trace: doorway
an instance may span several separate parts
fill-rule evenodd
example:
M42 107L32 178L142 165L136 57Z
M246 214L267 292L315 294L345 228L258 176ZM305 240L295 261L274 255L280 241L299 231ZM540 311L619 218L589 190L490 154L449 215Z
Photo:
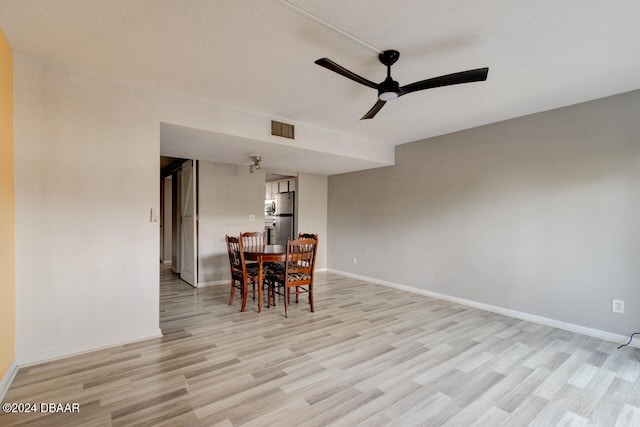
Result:
M170 266L171 270L183 280L195 288L198 284L197 267L197 164L196 160L165 157L161 157L160 204L160 261L165 267Z

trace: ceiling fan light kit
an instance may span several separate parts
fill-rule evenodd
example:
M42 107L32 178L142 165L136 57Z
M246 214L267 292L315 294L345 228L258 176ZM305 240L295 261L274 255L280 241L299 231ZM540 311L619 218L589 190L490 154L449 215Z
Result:
M373 118L386 102L392 100L409 93L432 88L486 80L489 68L488 67L459 72L428 79L401 86L391 76L391 66L399 59L400 53L396 50L385 50L378 55L380 62L387 67L387 78L382 82L377 84L350 71L327 58L322 58L315 61L316 64L321 66L363 85L378 90L378 100L374 105L360 120Z
M398 98L399 95L396 92L392 91L388 91L384 92L381 92L378 97L379 100L384 101L389 101Z

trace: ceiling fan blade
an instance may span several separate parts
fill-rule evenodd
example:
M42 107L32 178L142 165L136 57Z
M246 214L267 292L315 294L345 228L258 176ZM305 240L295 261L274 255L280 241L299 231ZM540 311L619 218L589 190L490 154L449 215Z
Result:
M481 81L485 81L487 78L489 67L454 73L420 81L405 85L400 88L400 95L402 95L421 90L444 86Z
M327 58L322 58L314 61L316 64L328 69L341 75L354 81L369 87L376 89L378 89L378 84L377 84L354 73L339 65L332 61Z
M384 105L385 105L386 101L378 100L377 101L374 105L360 120L369 119L373 118Z

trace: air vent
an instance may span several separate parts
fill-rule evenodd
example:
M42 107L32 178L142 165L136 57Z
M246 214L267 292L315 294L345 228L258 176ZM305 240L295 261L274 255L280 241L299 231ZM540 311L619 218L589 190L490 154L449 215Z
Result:
M289 124L272 120L271 121L271 135L282 137L290 139L295 139L294 129L294 125Z

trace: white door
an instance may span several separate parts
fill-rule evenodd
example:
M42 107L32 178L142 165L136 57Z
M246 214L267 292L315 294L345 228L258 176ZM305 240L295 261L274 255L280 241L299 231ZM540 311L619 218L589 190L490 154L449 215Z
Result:
M186 161L182 166L181 184L181 264L180 275L181 279L193 286L197 288L197 253L196 246L197 242L196 235L196 196L195 192L196 186L196 168L194 160Z

